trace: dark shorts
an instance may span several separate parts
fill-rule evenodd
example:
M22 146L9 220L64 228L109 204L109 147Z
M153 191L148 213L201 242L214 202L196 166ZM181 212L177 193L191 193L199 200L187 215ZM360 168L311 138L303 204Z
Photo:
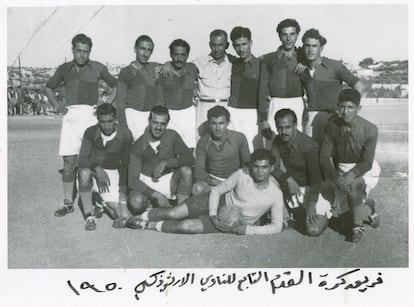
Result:
M198 219L202 222L203 226L203 233L216 233L220 232L211 222L209 215L209 193L205 193L201 195L188 198L185 202L187 206L189 215L188 214L188 218ZM221 195L219 203L219 208L226 205L225 196Z

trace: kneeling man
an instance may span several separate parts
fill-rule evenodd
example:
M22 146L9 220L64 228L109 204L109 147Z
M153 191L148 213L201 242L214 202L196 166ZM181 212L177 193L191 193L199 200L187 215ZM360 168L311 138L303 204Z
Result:
M148 210L141 215L129 218L126 225L132 228L140 228L157 230L163 232L192 234L201 233L227 232L241 235L266 234L280 233L282 229L283 211L283 196L276 181L271 175L275 160L270 151L263 149L258 149L251 155L249 171L245 172L242 168L238 170L227 179L211 189L211 193L189 198L180 205L173 208L156 208ZM238 207L242 213L244 222L229 227L224 225L217 216L219 208L226 205ZM260 227L255 225L259 218L270 210L271 214L271 223Z
M148 121L148 126L145 131L132 146L129 157L128 174L128 185L131 190L128 199L128 203L131 213L135 215L143 213L148 205L147 200L153 200L161 207L170 207L169 199L173 199L176 195L179 203L191 194L192 184L192 172L191 168L194 164L194 158L191 151L186 145L180 136L177 132L166 128L170 118L169 113L167 108L163 106L156 106L151 109ZM173 183L177 180L178 184Z
M342 198L347 204L351 210L353 218L352 242L357 242L361 240L365 233L363 222L367 221L371 226L375 228L379 226L379 219L375 211L375 204L372 199L367 199L368 193L375 187L378 182L380 173L380 168L378 164L374 159L378 135L378 130L376 126L358 115L360 108L360 102L361 96L359 92L354 89L345 89L340 92L338 102L339 116L331 120L327 125L324 132L320 154L320 159L321 165L325 178L335 182L338 191L342 191L346 196ZM337 191L336 196L341 195Z
M119 127L116 121L116 110L114 106L108 103L103 103L97 107L96 113L97 113L98 124L90 127L85 131L80 150L79 157L79 191L86 215L85 230L96 230L95 215L99 217L103 210L101 205L94 208L98 210L92 210L92 189L96 190L99 194L103 201L103 205L107 205L116 212L117 217L128 216L126 205L127 172L128 160L128 153L132 140L132 136L128 129Z

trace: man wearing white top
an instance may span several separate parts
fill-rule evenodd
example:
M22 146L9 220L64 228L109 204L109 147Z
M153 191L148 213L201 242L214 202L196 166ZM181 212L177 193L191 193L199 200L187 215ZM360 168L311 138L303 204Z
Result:
M265 234L274 234L282 231L283 209L283 195L276 181L271 175L275 161L270 151L263 149L258 149L251 156L251 161L248 174L242 168L235 172L227 179L218 185L212 188L210 194L205 194L186 199L182 204L172 208L156 208L145 211L143 214L129 218L127 222L127 227L138 229L148 229L172 233L183 233L187 234L225 232L242 235ZM217 215L219 208L227 205L239 208L243 217L243 222L230 227L223 225ZM255 225L259 218L270 210L271 214L271 223L260 226Z
M223 30L218 29L211 32L209 45L211 50L211 54L197 58L192 62L197 66L198 72L198 91L196 101L196 126L200 137L209 131L202 125L205 121L208 110L216 105L227 107L229 97L230 97L231 76L232 64L233 57L226 54L226 51L229 46L227 35L227 33Z

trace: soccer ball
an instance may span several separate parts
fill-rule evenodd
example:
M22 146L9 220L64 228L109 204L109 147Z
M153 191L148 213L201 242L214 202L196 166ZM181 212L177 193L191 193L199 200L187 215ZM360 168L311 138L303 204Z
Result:
M227 205L222 207L221 207L218 213L218 218L221 223L226 226L231 228L232 227L238 226L244 224L244 220L243 215L241 211L238 207L231 205Z

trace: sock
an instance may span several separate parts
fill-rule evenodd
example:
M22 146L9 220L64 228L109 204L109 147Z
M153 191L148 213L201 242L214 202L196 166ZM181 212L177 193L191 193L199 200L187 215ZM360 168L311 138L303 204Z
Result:
M92 190L85 192L79 192L81 200L82 200L83 207L85 212L91 212L93 208L92 201Z
M155 228L156 230L160 232L162 232L162 226L164 222L165 221L158 221L157 223L156 221Z
M148 218L148 214L150 210L145 210L140 216L140 217L143 221L147 221L149 220Z
M64 195L65 199L73 203L74 184L74 181L70 181L72 182L63 182Z

